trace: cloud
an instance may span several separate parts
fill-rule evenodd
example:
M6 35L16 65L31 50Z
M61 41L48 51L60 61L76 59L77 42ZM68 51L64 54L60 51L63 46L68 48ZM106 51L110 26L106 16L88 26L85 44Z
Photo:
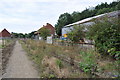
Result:
M28 2L30 3L33 2L31 3L36 2L68 2L70 0L1 0L1 1L14 2Z

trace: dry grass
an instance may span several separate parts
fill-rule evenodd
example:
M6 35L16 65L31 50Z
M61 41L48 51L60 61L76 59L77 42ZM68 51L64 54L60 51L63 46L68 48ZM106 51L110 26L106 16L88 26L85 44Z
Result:
M114 65L110 65L116 61L109 62L111 61L107 60L104 60L104 63L102 59L103 59L100 54L93 50L87 50L83 48L82 49L76 46L63 46L47 44L44 42L40 41L28 40L25 41L22 41L20 42L25 45L23 45L24 49L30 54L28 54L30 57L38 66L41 78L42 77L48 77L46 78L56 77L73 78L82 78L89 77L89 75L88 75L84 72L80 72L80 71L76 69L76 70L70 65L66 64L66 62L62 62L64 66L64 68L60 69L56 64L56 60L60 60L57 58L52 56L57 55L57 56L62 55L64 59L65 58L69 58L79 62L83 62L85 65L88 64L92 64L94 63L96 68L97 65L98 69L98 70L95 71L99 71L99 69L103 70L99 72L118 72L113 68L115 68ZM104 68L104 69L101 68L105 67ZM117 64L116 62L115 64Z
M62 78L62 77L67 78L69 74L69 72L67 68L62 68L62 69L56 64L57 58L53 57L49 58L48 56L45 56L42 62L42 66L43 65L49 68L46 69L50 68L50 71L51 69L54 73L55 75L56 73L57 77ZM48 70L44 72L50 73L48 71Z

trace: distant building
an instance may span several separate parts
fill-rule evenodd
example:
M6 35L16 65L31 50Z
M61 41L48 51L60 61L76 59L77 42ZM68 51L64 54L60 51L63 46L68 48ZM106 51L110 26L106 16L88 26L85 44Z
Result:
M7 39L11 38L11 34L5 29L3 29L0 33L0 39Z
M51 24L47 23L45 27L43 24L43 27L49 29L50 30L50 34L53 35L55 35L55 29Z
M45 28L49 30L50 32L51 37L53 37L55 34L55 29L51 24L47 23L45 26L44 24L42 28ZM38 31L36 31L35 34L35 39L37 39L41 40L42 38L42 36L41 38Z

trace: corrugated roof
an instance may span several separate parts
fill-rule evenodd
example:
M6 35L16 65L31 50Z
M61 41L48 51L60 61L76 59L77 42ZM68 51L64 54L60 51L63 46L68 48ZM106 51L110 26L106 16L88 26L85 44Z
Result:
M67 27L72 26L78 24L80 24L91 21L93 19L99 18L105 16L106 15L110 17L112 17L119 14L120 13L120 9L119 11L115 11L108 13L106 13L92 17L84 19L74 23L64 26L64 28Z

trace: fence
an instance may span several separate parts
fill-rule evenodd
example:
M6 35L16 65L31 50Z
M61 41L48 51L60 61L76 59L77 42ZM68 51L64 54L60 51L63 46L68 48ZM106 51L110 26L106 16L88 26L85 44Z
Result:
M94 45L90 43L75 43L68 41L63 41L55 40L54 39L53 44L63 46L75 46L81 48L90 49L94 48Z

